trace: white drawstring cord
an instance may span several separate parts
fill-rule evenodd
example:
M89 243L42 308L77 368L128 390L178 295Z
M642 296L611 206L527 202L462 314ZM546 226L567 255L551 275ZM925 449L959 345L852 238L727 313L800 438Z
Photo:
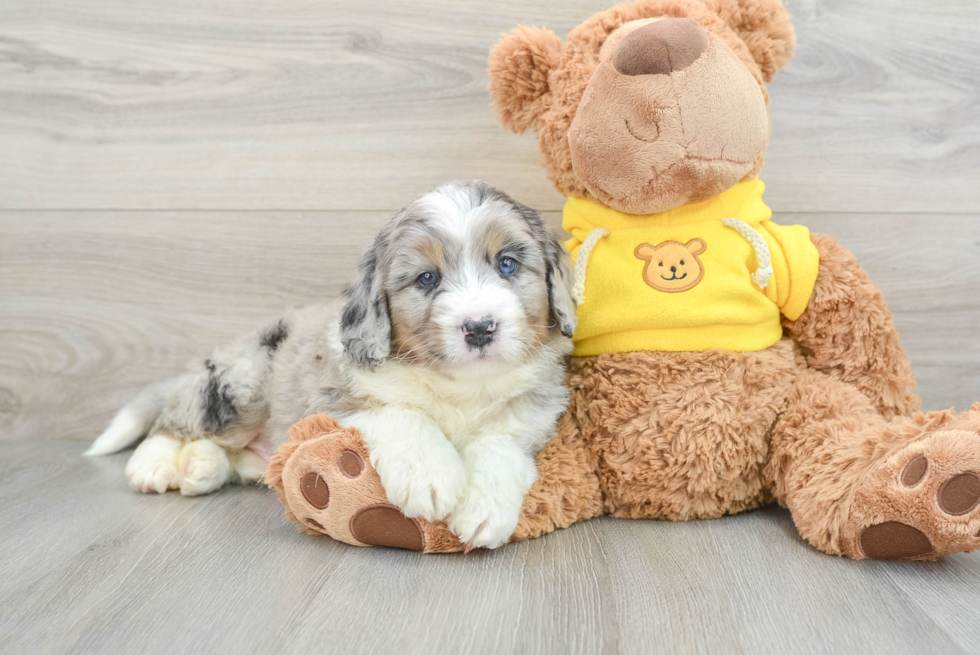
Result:
M769 248L762 234L740 219L731 217L722 219L722 223L726 226L734 229L750 243L754 249L759 267L751 276L752 281L762 289L765 289L774 271L771 265Z
M591 251L598 242L601 239L608 235L609 231L603 228L595 228L589 233L579 249L574 268L573 274L574 278L573 293L577 306L581 306L585 300L585 285L588 260Z

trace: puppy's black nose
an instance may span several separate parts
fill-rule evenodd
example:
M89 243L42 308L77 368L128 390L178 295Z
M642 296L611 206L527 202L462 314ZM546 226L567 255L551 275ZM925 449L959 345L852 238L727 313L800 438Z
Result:
M671 272L676 273L676 266L671 266L670 268Z
M495 321L488 319L477 321L465 320L461 327L464 334L465 342L471 347L482 347L488 344L492 340L495 329Z

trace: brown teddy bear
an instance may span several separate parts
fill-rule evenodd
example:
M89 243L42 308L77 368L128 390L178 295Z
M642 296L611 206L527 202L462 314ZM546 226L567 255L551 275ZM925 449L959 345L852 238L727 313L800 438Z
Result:
M538 457L538 479L526 498L513 541L532 538L598 515L673 520L717 518L775 500L789 508L802 537L826 553L861 559L930 559L980 546L980 402L968 413L920 413L911 369L881 293L849 253L831 238L771 222L758 177L770 134L765 84L790 59L795 38L788 14L777 0L640 0L597 13L571 32L565 44L548 30L519 27L503 38L490 55L490 91L499 119L513 132L535 129L548 177L568 199L563 220L575 266L579 324L568 379L572 399L555 438ZM269 468L268 479L304 528L358 545L383 544L434 552L464 549L443 524L407 519L388 503L359 434L318 415L299 422Z

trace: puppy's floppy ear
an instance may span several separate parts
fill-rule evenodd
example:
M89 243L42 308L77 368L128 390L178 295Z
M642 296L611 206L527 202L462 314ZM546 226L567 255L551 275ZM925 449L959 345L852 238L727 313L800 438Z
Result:
M551 312L563 335L568 338L572 337L577 324L576 304L572 295L573 279L569 263L569 256L563 245L550 229L544 228L548 233L547 248L548 267L547 278L550 300Z
M368 367L373 370L388 357L391 347L391 325L386 296L383 285L383 260L391 231L387 228L379 234L374 243L364 254L358 266L357 276L344 292L347 299L340 319L340 337L346 353L356 365Z
M719 15L748 47L760 69L766 82L770 82L778 71L792 58L796 40L789 12L783 6L780 0L704 0L704 5Z
M513 132L522 133L533 126L546 109L549 90L548 74L559 62L562 47L561 40L549 30L519 26L503 37L492 49L488 60L489 78L489 90L493 106L502 124Z
M509 199L531 228L534 237L544 253L546 266L545 275L549 298L549 308L552 319L565 337L571 338L577 324L576 305L572 293L573 279L569 263L569 256L562 243L541 218L539 212L530 208L515 200Z

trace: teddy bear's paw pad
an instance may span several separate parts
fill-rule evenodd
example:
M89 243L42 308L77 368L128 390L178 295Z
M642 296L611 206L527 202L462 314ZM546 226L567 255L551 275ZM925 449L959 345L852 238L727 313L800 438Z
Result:
M417 520L405 517L397 507L389 504L379 504L360 509L350 520L350 532L358 540L367 545L385 546L420 551L424 549L424 539L423 532Z
M364 468L364 463L362 458L358 454L351 450L345 450L340 453L338 465L342 474L351 479L355 479L360 475Z
M302 477L300 487L301 493L309 504L318 509L325 509L329 503L329 488L325 480L317 472L309 472Z
M952 516L960 516L968 513L975 509L980 501L980 477L971 472L957 475L943 483L938 490L937 499L938 505L943 511Z
M902 483L907 487L911 488L916 486L924 478L928 468L928 459L923 455L918 455L911 460L906 466L903 471L901 478Z
M304 519L304 523L310 528L319 532L326 534L327 532L326 528L321 524L315 520L307 518L308 519Z
M890 521L868 527L863 530L860 537L861 548L866 557L873 559L894 560L908 560L924 558L929 558L934 552L933 545L927 536L916 528L896 521Z

